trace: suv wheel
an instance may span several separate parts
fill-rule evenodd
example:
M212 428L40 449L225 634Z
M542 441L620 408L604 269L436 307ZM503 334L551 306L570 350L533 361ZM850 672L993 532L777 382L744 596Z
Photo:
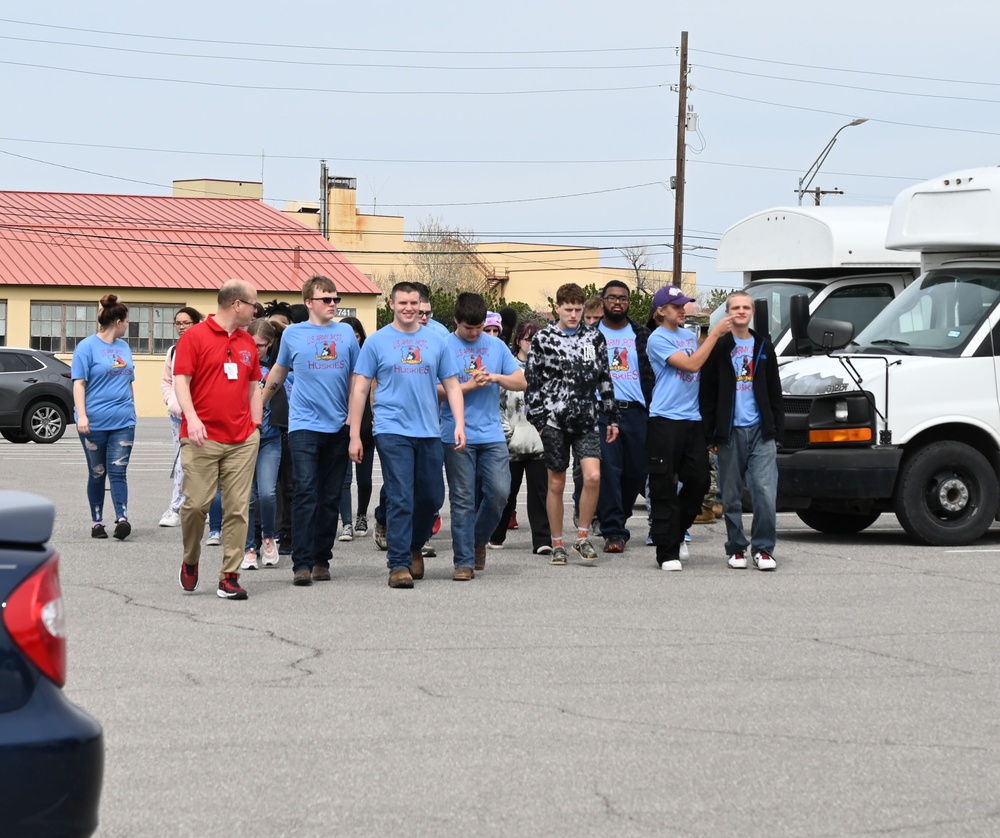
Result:
M25 415L22 427L24 433L33 441L37 443L54 443L62 437L67 427L67 418L62 408L52 401L41 401L31 406Z

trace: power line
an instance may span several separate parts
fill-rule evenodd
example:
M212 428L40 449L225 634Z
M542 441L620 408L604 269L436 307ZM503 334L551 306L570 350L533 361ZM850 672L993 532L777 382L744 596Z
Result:
M902 74L815 65L779 61L748 56L744 56L706 50L692 50L695 52L741 60L805 69L821 70L825 72L858 74L901 79L905 80L996 87L1000 87L1000 83L975 80L964 80L917 76Z
M360 52L400 54L453 55L543 55L665 51L673 51L672 47L660 45L659 46L587 49L553 50L490 51L484 50L408 50L380 48L315 46L296 44L233 41L206 39L101 30L0 18L0 23L8 23L18 25L119 37L207 44L327 51L338 52Z
M850 119L856 117L856 114L788 104L757 99L724 93L700 87L697 92L758 104L837 116L843 118ZM975 129L958 128L953 126L940 126L910 123L874 118L867 120L873 123L940 131L948 131L983 135L988 136L1000 136L1000 132Z
M255 90L271 92L294 92L376 96L510 96L582 93L623 92L657 89L666 86L661 84L622 86L595 88L563 88L524 90L461 90L455 91L433 90L361 90L243 84L224 82L143 76L132 74L121 74L24 62L0 60L4 65L132 81L141 81L243 90Z
M495 66L461 66L398 64L379 64L348 62L327 62L269 58L250 56L239 56L170 52L74 42L27 38L5 35L0 35L0 40L59 46L160 57L183 58L314 67L343 68L422 70L433 71L472 71L495 72L520 71L589 71L665 69L675 65L663 64L600 65L577 66L567 65L557 66L545 65Z
M959 96L952 94L936 94L915 92L887 90L857 85L853 85L800 78L793 78L762 74L705 65L701 65L701 68L726 73L730 73L753 78L759 78L853 90L860 90L865 92L898 96L907 96L920 98L941 99L946 99L950 101L960 101L980 103L1000 104L999 100Z

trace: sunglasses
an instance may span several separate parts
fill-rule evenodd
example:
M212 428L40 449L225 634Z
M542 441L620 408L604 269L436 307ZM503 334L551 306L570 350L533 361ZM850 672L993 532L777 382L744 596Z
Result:
M314 297L309 299L315 302L321 302L326 305L337 304L338 306L341 301L341 296L323 296L321 297Z
M175 327L182 327L189 326L193 325L193 321L188 320L186 321L174 321Z

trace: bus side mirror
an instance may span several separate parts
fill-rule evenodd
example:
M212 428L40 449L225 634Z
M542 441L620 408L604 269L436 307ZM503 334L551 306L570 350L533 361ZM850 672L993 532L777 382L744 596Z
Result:
M789 303L789 325L793 347L796 355L803 356L808 356L812 354L814 346L808 335L808 328L810 321L808 296L804 294L796 294L791 297Z
M753 327L754 331L758 336L765 337L769 340L771 339L768 303L765 299L754 300L754 320Z
M854 335L854 326L851 322L834 320L823 318L812 318L809 322L807 328L808 339L826 353L840 349L850 343Z

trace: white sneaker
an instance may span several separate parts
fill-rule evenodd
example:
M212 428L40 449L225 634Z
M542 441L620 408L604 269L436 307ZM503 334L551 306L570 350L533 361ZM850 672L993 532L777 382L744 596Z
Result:
M168 509L162 516L159 522L159 527L175 527L180 525L180 517L178 512Z
M504 544L491 542L488 542L486 546L490 549L499 550L504 549Z
M262 544L262 548L261 555L262 565L266 567L273 567L278 565L279 561L279 555L277 547L273 539L269 538L264 538Z
M241 563L240 568L244 570L251 569L258 569L256 549L252 548L247 550Z
M729 568L736 569L746 569L748 565L745 553L741 551L729 557L727 564Z
M660 565L660 569L664 571L682 571L682 565L680 560L670 560L664 562Z
M763 571L774 570L776 567L776 562L772 556L764 550L753 553L753 565L759 570Z
M352 525L348 523L344 525L338 540L342 542L351 542L354 538L354 530Z
M682 541L679 548L679 559L689 559L690 555L688 544Z
M221 532L217 531L211 531L207 540L206 543L207 546L221 546Z

